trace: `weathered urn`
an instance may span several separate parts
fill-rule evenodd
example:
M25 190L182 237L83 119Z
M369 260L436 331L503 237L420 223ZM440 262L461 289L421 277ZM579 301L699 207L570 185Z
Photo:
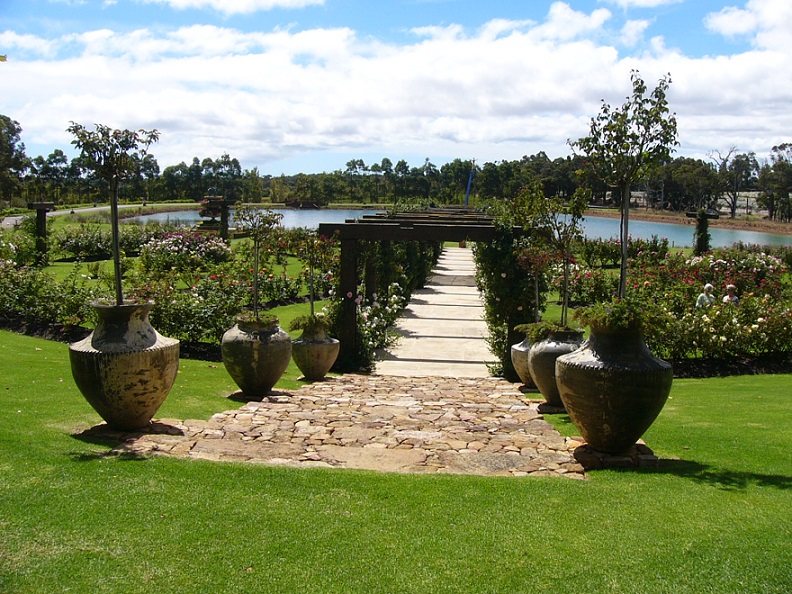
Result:
M339 354L340 342L336 339L329 337L323 327L313 327L304 329L299 338L292 342L292 357L306 380L317 381L323 379L335 362Z
M235 326L224 333L221 342L222 359L228 373L246 397L254 399L261 399L269 393L288 367L292 352L292 342L290 336L278 324L278 319L249 320L240 318Z
M98 314L98 322L93 332L86 338L70 345L69 350L72 373L78 388L89 403L110 427L119 430L135 430L147 426L164 401L176 378L179 364L179 340L161 336L149 323L149 314L153 303L125 303L121 305L93 304Z
M517 343L511 346L510 352L512 364L518 376L525 386L529 388L536 388L533 380L531 376L528 364L528 354L531 347L530 339L527 336L521 343Z
M616 454L626 452L652 424L662 409L669 394L673 378L673 371L670 364L652 355L644 341L642 332L637 326L624 329L618 329L592 324L589 339L577 350L556 359L556 379L561 399L572 421L588 444L596 450Z
M550 333L548 337L531 345L527 355L527 363L531 378L549 405L560 408L564 406L561 400L556 380L556 369L555 364L558 357L572 352L578 349L583 341L583 332L572 330L555 330Z

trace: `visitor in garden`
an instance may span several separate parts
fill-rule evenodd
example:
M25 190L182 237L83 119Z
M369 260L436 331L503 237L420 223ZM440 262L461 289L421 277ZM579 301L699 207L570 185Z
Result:
M736 294L736 286L732 284L728 284L726 287L726 294L723 298L723 303L726 304L739 305L739 298Z
M712 293L714 289L714 285L708 283L703 286L703 291L698 297L696 303L696 308L705 309L711 306L715 302L715 298Z

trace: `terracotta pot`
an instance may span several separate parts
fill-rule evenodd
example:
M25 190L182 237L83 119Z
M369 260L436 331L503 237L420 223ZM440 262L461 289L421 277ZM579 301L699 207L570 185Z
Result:
M95 330L86 338L69 346L72 373L76 384L86 399L111 428L122 430L134 430L147 426L165 399L175 380L179 363L179 340L161 336L151 325L148 318L153 303L114 305L94 304L99 317Z
M590 337L577 351L558 357L556 361L556 378L561 399L572 421L590 446L599 451L616 454L626 451L639 439L655 420L666 402L672 384L673 372L670 364L652 355L645 343L639 328L614 329L592 325Z
M511 346L511 358L512 364L518 376L525 386L529 388L536 388L528 367L528 354L531 347L530 341L527 337L521 342Z
M277 320L273 321L239 320L237 325L226 331L221 340L221 350L223 362L229 374L245 395L250 398L262 398L269 393L288 367L292 351L291 337L279 327Z
M329 337L323 328L316 328L311 330L305 329L299 338L292 342L292 356L297 366L307 380L314 381L321 380L331 368L337 359L341 343L336 339Z
M559 331L553 332L545 339L533 344L529 350L527 357L527 363L531 377L548 404L555 407L563 407L556 381L555 361L558 357L572 352L578 349L583 341L583 331Z

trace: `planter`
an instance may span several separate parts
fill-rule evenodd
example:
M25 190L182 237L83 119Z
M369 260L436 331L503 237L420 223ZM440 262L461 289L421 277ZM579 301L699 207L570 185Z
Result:
M179 340L161 336L151 325L148 318L152 303L138 304L126 303L122 305L94 304L99 317L95 330L86 338L69 346L72 373L78 388L89 403L111 428L119 430L135 430L147 426L168 394L175 380L179 363Z
M556 371L555 364L558 357L572 352L578 349L583 341L583 332L571 330L566 331L558 330L550 333L547 338L533 344L529 350L527 357L527 363L531 377L548 404L555 407L563 408L563 403L560 397L556 381Z
M341 343L336 339L329 337L324 328L316 328L311 330L305 329L300 337L292 343L292 356L297 366L307 380L314 381L323 379L337 359Z
M572 421L590 446L599 451L616 454L624 452L633 446L654 421L664 405L671 388L673 372L670 364L652 355L645 343L641 331L636 327L615 330L611 328L592 325L590 337L577 351L558 357L556 361L556 378L561 399Z
M531 347L530 341L527 337L521 342L511 346L511 360L514 368L520 379L527 388L536 388L533 380L531 377L528 365L528 354Z
M221 340L221 350L223 362L230 376L247 397L261 399L269 393L288 367L292 350L291 337L279 327L277 320L252 320L246 321L238 320L238 324L226 331Z

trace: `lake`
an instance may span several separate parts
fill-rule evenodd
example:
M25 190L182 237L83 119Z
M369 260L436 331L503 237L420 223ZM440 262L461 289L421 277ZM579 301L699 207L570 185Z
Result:
M281 224L287 228L303 227L315 229L321 223L337 223L375 213L374 210L344 209L296 210L290 209L281 209L277 211L284 215ZM668 238L670 245L674 247L691 247L693 243L694 224L689 225L631 220L629 224L630 235L637 238L648 239L655 235ZM712 247L727 247L737 242L765 245L785 245L792 246L792 236L710 227L711 243ZM585 236L589 238L606 239L619 237L619 219L600 217L586 217L582 225ZM181 211L140 216L133 219L141 222L156 221L162 223L168 222L192 227L202 220L197 211Z

